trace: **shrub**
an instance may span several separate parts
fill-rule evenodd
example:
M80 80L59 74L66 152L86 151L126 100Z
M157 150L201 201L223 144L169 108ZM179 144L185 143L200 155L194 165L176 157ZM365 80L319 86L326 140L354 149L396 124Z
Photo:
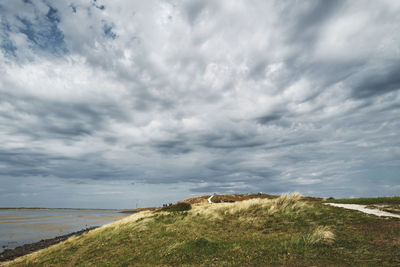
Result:
M179 203L169 206L163 207L160 211L177 212L182 211L186 211L191 209L191 204L183 202L179 202Z

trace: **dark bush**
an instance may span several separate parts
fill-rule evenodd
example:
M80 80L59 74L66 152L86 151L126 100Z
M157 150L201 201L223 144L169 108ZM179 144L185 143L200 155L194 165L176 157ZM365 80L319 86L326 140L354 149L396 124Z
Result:
M162 211L175 212L182 211L186 211L191 209L191 204L183 202L179 202L179 203L172 205L163 207L161 210Z

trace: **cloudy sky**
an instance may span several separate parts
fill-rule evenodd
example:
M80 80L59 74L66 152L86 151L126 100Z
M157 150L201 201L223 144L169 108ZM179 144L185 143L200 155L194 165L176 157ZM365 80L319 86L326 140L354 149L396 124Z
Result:
M128 208L166 203L201 194L263 192L274 194L297 191L305 195L335 197L398 195L400 188L400 1L316 1L207 1L203 0L181 1L23 0L1 0L0 9L0 206Z

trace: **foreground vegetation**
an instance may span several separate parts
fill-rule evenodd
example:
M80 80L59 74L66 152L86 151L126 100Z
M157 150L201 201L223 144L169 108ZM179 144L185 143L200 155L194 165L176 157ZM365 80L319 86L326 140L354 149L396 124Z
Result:
M318 201L311 202L302 200L299 195L283 195L276 198L253 199L232 203L208 204L206 198L201 198L198 204L186 205L179 205L160 211L142 211L119 221L94 230L38 252L20 258L11 263L12 266L137 266L149 265L168 266L190 265L215 266L372 266L400 266L400 220L394 218L386 219L367 215L354 211L328 206Z

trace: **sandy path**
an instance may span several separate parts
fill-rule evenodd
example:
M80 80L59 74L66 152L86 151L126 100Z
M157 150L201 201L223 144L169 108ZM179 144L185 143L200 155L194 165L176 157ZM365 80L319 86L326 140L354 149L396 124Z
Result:
M208 200L209 203L212 204L211 200L213 196L213 195L209 197Z
M390 217L400 218L400 215L395 214L388 212L383 211L376 209L372 209L366 208L366 205L353 204L349 204L331 203L326 203L326 205L330 205L336 207L340 207L353 210L357 210L368 214L372 214L377 216L381 216Z

